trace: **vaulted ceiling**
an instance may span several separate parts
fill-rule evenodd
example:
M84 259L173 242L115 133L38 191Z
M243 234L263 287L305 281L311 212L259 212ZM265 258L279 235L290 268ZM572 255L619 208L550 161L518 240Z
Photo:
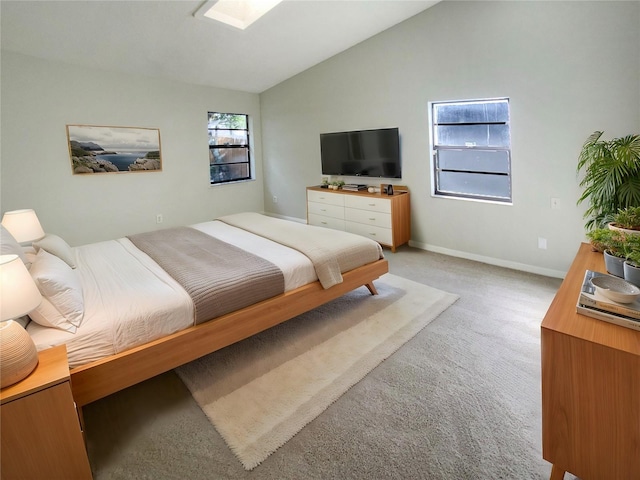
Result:
M84 67L163 77L183 82L259 93L377 34L434 5L438 1L416 0L285 0L244 31L215 21L194 16L204 1L141 0L137 1L89 0L60 1L2 0L0 4L1 32L1 46L4 50Z

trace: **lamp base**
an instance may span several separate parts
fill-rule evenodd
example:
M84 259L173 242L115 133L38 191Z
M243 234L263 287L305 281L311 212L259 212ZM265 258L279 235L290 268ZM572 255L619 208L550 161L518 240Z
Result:
M3 388L18 382L25 378L34 370L38 363L38 354L34 343L29 334L16 321L10 320L0 326L0 386Z

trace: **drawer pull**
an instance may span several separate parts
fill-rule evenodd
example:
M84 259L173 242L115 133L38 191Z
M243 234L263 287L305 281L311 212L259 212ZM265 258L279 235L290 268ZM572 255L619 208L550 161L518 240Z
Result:
M371 236L376 236L376 233L370 233Z
M324 225L327 225L327 222L322 221L320 222Z
M373 207L377 205L374 203L369 203L368 205Z
M320 209L322 212L326 212L326 209Z
M369 218L369 220L374 221L376 220L375 216L374 218Z

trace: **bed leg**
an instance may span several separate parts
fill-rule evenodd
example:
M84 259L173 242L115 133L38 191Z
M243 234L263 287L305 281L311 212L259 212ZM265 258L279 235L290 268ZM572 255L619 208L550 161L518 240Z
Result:
M373 295L378 295L378 293L373 283L373 282L369 283L368 283L365 285L371 293Z

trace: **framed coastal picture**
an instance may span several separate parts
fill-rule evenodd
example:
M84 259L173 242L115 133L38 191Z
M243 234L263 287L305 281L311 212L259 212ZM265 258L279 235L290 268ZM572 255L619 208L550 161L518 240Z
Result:
M73 174L83 175L88 174L162 171L162 160L159 129L149 128L123 127L83 125L67 125L68 146Z

